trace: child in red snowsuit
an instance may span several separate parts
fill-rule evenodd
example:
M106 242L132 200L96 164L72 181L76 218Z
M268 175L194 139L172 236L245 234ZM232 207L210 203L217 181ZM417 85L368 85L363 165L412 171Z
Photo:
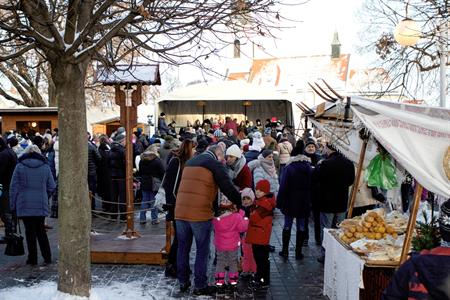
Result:
M257 270L254 282L255 288L268 288L270 280L269 243L272 229L273 211L276 206L275 196L270 191L270 185L269 181L264 179L257 183L255 188L256 200L250 214L250 220L246 238L246 242L252 244L253 255L257 266Z

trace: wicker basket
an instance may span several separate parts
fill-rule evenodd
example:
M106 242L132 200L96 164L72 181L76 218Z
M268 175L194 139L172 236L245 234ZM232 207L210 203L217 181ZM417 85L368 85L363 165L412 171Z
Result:
M360 289L360 300L377 300L381 299L382 293L389 283L394 274L396 269L393 267L373 267L365 266L363 272L364 289Z

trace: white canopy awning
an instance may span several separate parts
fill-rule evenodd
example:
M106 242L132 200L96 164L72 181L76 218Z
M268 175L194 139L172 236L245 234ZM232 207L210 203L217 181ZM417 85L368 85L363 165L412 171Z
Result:
M382 101L377 101L356 97L351 97L353 113L373 135L406 170L423 186L429 191L450 198L450 181L445 172L444 167L449 168L450 161L445 161L446 154L450 146L450 110L448 109Z
M177 89L171 93L164 95L158 99L158 102L167 101L241 101L248 100L252 101L265 100L289 100L286 95L281 94L276 91L275 88L269 88L258 85L250 84L244 81L232 80L234 81L223 81L208 83L201 83L187 86L187 87Z

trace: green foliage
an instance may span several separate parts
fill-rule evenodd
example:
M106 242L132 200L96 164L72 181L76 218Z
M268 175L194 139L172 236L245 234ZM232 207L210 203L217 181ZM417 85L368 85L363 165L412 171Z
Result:
M423 214L425 222L417 222L416 229L417 234L412 240L412 246L415 251L420 251L426 249L428 250L436 247L440 245L440 239L441 239L438 225L437 224L437 218L433 216L429 222L425 210Z

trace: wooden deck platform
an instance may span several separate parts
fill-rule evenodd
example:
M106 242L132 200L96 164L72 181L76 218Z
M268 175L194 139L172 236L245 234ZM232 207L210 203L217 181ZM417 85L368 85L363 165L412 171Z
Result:
M133 239L125 239L119 238L121 232L117 232L91 236L91 263L112 264L152 264L161 265L165 264L167 257L166 248L166 235L144 234L141 233L141 237Z

